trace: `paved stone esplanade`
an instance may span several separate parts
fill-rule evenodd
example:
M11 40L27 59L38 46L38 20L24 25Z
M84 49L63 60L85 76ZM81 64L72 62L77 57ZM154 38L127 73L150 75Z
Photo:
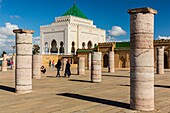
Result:
M136 9L131 9L127 12L130 14L130 69L131 67L130 74L130 106L132 109L146 111L150 111L154 110L154 56L153 43L154 23L154 16L157 12L157 11L150 8L138 8Z
M28 93L32 92L32 36L33 32L34 31L30 30L17 29L12 31L16 34L16 71L15 75L16 80L15 89L17 93Z
M102 80L102 65L101 67L102 61L101 63L102 57L102 53L100 52L94 52L92 55L92 62L91 77L91 81L94 82L101 82Z

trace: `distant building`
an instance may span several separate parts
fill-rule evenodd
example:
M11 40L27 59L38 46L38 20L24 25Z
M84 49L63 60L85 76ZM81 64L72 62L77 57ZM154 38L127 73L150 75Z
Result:
M106 31L98 28L93 24L93 21L88 19L81 11L76 5L74 2L73 8L72 6L63 16L55 18L55 22L54 22L49 25L41 26L40 29L40 43L41 53L44 54L61 54L68 55L75 54L77 49L90 49L94 47L96 45L101 42L105 42L106 36Z

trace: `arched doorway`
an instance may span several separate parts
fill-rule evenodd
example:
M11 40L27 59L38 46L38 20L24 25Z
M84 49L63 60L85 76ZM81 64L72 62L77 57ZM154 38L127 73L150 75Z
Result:
M58 53L57 43L54 39L51 44L51 53Z
M75 54L75 49L74 45L75 47L75 42L73 40L72 44L71 53L74 54Z
M82 49L85 49L85 42L83 42L82 45Z
M108 54L105 54L103 57L103 67L108 67L109 66L108 61Z
M61 40L60 45L60 53L64 53L64 44Z
M87 45L89 50L90 49L92 48L92 42L90 40Z
M47 53L49 52L48 44L49 43L45 42L45 51L44 49L45 53Z
M124 57L122 56L119 61L119 68L126 68L126 61Z
M167 70L168 66L168 56L165 52L164 55L164 68L166 68Z

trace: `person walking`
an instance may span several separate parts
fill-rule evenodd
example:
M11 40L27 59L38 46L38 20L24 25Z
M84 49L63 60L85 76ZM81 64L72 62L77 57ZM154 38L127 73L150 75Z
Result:
M13 63L12 59L11 61L10 59L10 67L12 70Z
M68 76L69 79L71 75L70 66L71 68L71 66L69 62L69 60L68 58L66 65L65 72L64 76L66 77L67 74Z
M51 67L51 60L49 60L49 67Z
M54 59L52 62L52 68L54 68Z
M57 69L57 73L56 77L60 77L60 73L61 65L61 59L58 59L58 61L56 65L55 66Z

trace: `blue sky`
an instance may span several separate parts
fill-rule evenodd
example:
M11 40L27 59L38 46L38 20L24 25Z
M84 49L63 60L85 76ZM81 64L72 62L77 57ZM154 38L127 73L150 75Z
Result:
M130 36L130 16L127 12L127 9L143 7L150 7L157 10L158 14L155 17L155 32L154 37L155 39L160 38L170 38L170 13L169 15L170 7L170 0L77 0L77 5L81 10L89 19L93 20L97 27L104 29L107 31L109 30L115 32L117 32L113 30L119 30L121 32L113 36L114 41L128 41ZM73 6L74 0L0 0L0 54L4 50L12 51L11 47L14 43L13 42L14 36L10 30L12 29L19 28L30 29L35 31L34 38L39 38L39 30L41 25L45 25L49 24L54 21L55 17L63 15L69 8ZM109 34L109 32L106 33Z

